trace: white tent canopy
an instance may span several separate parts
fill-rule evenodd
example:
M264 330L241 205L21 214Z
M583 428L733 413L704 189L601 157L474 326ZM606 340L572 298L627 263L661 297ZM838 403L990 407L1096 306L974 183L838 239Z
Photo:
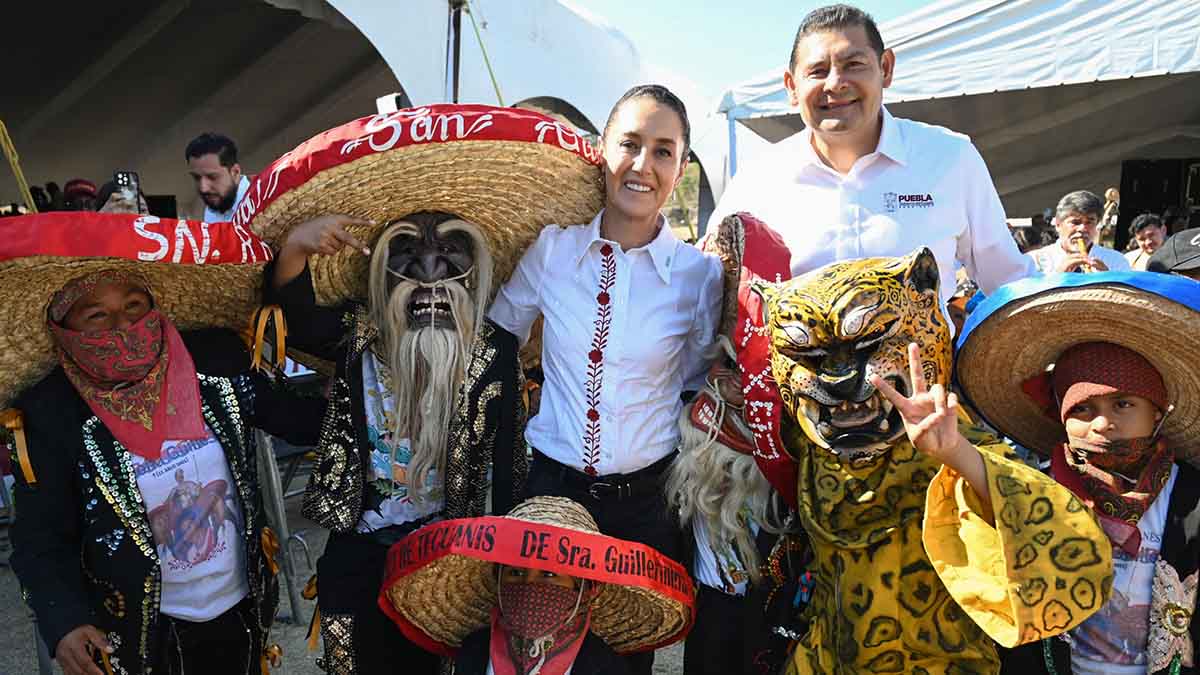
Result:
M462 16L459 101L497 104L497 85L504 105L528 105L564 115L578 127L598 133L615 101L632 85L657 81L673 89L692 110L704 110L691 82L644 62L633 43L617 28L564 0L472 0L468 8L475 16ZM373 0L325 0L365 34L391 68L415 106L449 100L447 84L447 29L450 3L446 0L410 0L384 3Z
M1200 2L1168 0L942 0L880 26L885 42L897 52L897 71L892 87L885 91L885 102L894 114L942 125L970 135L985 157L1009 214L1022 215L1039 211L1073 188L1099 189L1120 183L1120 160L1200 157ZM782 88L782 67L728 90L719 104L719 112L774 143L804 127Z
M23 58L7 62L8 89L0 99L0 117L10 130L28 180L34 184L84 177L101 184L118 168L138 171L147 194L176 196L180 213L197 215L203 208L188 177L183 153L186 143L202 131L221 131L238 141L243 169L251 174L310 136L354 118L375 113L377 97L402 90L415 106L448 101L447 57L452 0L142 0L131 2L91 4L64 27L56 3L33 3L28 30L10 31L6 45ZM497 103L493 72L505 105L531 107L560 115L579 128L597 132L617 98L634 84L657 81L671 86L694 111L705 109L690 82L647 64L623 32L563 0L471 0L461 21L460 102ZM12 178L0 178L0 202L18 199ZM484 62L485 48L492 70Z

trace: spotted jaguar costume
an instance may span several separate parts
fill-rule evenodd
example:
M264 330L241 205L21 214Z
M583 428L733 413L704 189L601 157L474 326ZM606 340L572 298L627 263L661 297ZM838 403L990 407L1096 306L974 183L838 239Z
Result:
M813 590L803 618L807 626L790 659L789 673L998 673L996 643L1009 647L1061 633L1077 625L1105 602L1111 585L1111 553L1094 515L1068 491L1016 459L999 441L962 419L959 430L982 452L996 523L989 522L974 490L955 472L923 455L907 440L898 411L867 381L870 373L885 378L902 394L914 391L908 377L906 346L918 342L925 379L931 384L948 382L951 362L950 332L939 308L937 266L932 254L924 249L904 258L840 262L780 284L757 282L742 290L735 339L745 396L745 420L754 433L755 454L774 486L795 497L799 520L812 547Z

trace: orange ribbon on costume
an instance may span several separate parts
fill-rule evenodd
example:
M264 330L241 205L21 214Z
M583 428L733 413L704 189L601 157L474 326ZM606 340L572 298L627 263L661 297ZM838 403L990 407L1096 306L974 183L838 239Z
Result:
M259 370L263 369L263 354L267 327L273 320L275 329L274 352L274 365L280 369L284 369L286 362L286 324L283 312L280 306L276 305L262 306L252 314L248 331L248 335L252 340L252 368Z
M276 534L270 527L263 527L260 534L260 538L262 549L268 568L273 576L278 576L280 567L277 562L277 557L280 550L280 544ZM269 667L276 668L282 664L283 649L277 644L272 644L264 647L261 656L261 670L264 674L268 672Z
M307 647L308 651L313 652L317 650L320 631L321 620L319 604L314 610L307 636ZM307 600L315 600L317 597L317 575L313 574L302 591L302 597Z
M280 550L280 545L277 537L271 528L265 526L261 532L261 542L263 553L266 559L267 564L273 576L279 575L279 566L276 559Z
M30 486L35 486L37 482L29 457L27 444L24 429L24 420L22 411L13 408L0 411L0 423L13 434L14 442L14 447L18 462L26 483Z
M283 654L283 650L279 644L275 643L268 646L264 647L261 657L261 672L266 674L270 668L277 668L281 666Z

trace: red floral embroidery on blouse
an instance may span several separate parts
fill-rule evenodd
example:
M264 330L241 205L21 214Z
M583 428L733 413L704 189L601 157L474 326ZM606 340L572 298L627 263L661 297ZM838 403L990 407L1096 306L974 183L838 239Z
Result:
M604 363L604 351L607 346L612 316L612 311L610 291L615 282L616 272L616 263L611 244L606 243L600 249L602 260L600 280L600 290L597 296L597 313L594 322L595 330L588 355L588 371L585 390L588 409L586 414L587 420L583 437L584 458L586 465L584 470L589 475L594 476L598 473L594 465L599 461L600 445L600 415L598 411L602 387Z

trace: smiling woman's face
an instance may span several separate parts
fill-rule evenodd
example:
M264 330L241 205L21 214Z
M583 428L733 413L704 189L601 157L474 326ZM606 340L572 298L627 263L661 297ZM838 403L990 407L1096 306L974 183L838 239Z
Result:
M683 125L677 112L647 96L630 98L621 103L605 133L603 141L606 188L606 208L634 220L656 217L681 177L685 167Z

